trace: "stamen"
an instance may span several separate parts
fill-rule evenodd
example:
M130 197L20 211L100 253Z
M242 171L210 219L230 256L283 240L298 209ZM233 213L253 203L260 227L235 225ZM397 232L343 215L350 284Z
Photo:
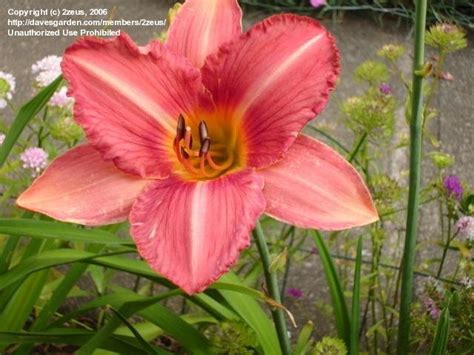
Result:
M191 129L188 125L185 130L185 134L184 138L185 140L185 146L190 149L192 149L192 138Z
M201 157L200 164L200 171L203 175L207 177L210 177L214 174L209 174L206 170L205 164L206 160L205 157Z
M190 155L188 154L184 148L184 147L181 146L181 154L184 159L189 159Z
M221 165L216 163L215 162L212 158L212 156L211 154L207 154L206 157L207 160L211 168L212 168L219 171L224 170L228 168L232 165L233 161L233 157L232 157L225 162L225 163Z
M209 152L210 148L211 142L209 138L204 138L206 139L202 140L201 145L199 152L199 156L201 157Z
M206 125L205 121L201 121L199 124L199 132L201 144L203 144L205 139L207 139L209 138L207 125Z
M181 139L185 137L185 130L186 128L185 121L184 117L180 114L178 118L176 136L176 140L179 142Z
M176 134L173 144L173 148L179 161L187 172L199 178L213 178L232 166L234 159L233 155L228 156L228 159L224 160L227 156L227 152L224 148L227 146L221 143L213 144L214 151L211 154L211 140L209 136L208 126L205 121L201 121L198 127L199 131L200 149L193 149L193 139L191 126L187 126L183 115L179 115L177 123ZM216 157L221 163L216 163Z
M185 159L183 159L182 162L183 166L185 167L187 171L194 175L198 175L200 171L201 170L196 169L190 162L189 160Z

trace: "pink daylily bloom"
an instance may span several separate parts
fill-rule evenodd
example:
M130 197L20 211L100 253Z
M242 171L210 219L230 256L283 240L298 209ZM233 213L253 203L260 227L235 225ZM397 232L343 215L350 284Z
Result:
M331 148L313 138L299 134L303 127L324 108L339 74L339 57L333 37L316 21L306 17L287 14L272 16L241 34L241 11L236 0L187 0L173 20L166 44L154 41L140 48L125 34L113 39L80 38L65 51L61 68L69 86L69 95L75 99L74 117L86 132L88 143L72 149L53 161L47 169L17 200L18 206L45 214L59 220L95 226L129 219L133 238L140 254L151 267L190 294L201 291L224 273L236 262L240 251L250 245L250 233L259 217L265 213L277 219L300 227L333 230L355 227L376 221L378 217L369 193L357 171Z

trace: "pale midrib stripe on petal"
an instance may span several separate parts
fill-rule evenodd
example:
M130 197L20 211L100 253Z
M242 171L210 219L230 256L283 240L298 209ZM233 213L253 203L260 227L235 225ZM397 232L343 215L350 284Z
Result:
M283 177L289 181L293 181L306 187L310 190L317 190L319 194L334 202L337 205L341 206L357 215L365 216L368 215L364 213L358 208L353 208L347 205L344 200L334 198L334 194L332 192L325 189L321 188L315 184L301 176L297 174L292 174L290 175L282 171L272 171L272 174L277 175ZM352 196L347 195L349 199Z
M203 53L207 53L207 47L208 49L211 33L211 25L213 21L213 19L216 13L217 6L217 0L206 0L212 3L212 10L210 10L207 16L208 20L205 25L205 29L204 33L202 37L202 41L199 45L199 49L201 53L199 53L199 57L204 59L205 61L205 55L203 55Z
M302 56L314 45L323 37L323 34L319 34L304 44L300 47L290 56L279 64L277 69L269 76L263 81L256 81L254 85L248 89L246 94L241 101L242 103L240 107L241 112L245 112L259 97L262 93L282 76L289 67Z
M76 194L82 191L85 191L90 188L91 185L86 185L77 187L73 189L69 189L65 195L71 195ZM40 200L34 200L35 203L43 203L57 200L63 196L59 197L58 196L58 195L53 194L47 198L44 198ZM115 178L114 176L108 176L96 181L95 182L94 184L102 183L106 182ZM87 167L84 168L87 169Z
M81 67L97 78L105 82L124 97L133 103L139 108L157 121L163 128L172 133L173 133L175 129L173 123L173 119L166 113L162 109L157 103L149 99L145 93L139 90L127 90L129 84L117 77L110 74L106 71L98 67L93 65L89 61L75 58L72 60Z
M191 201L190 230L190 267L191 275L196 275L201 251L200 248L203 242L199 239L204 235L204 227L203 223L205 219L203 215L206 211L206 194L204 190L205 186L203 182L197 182L195 185Z

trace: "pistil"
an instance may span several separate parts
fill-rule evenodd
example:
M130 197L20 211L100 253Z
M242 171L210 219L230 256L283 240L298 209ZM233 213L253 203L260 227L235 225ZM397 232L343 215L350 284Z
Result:
M186 125L184 117L180 115L177 123L176 136L174 140L173 147L179 161L189 174L205 177L213 177L227 169L230 168L233 163L233 158L232 156L222 164L217 164L213 157L214 156L222 156L222 153L216 152L211 152L211 142L207 125L205 121L201 121L198 125L200 146L198 150L193 149L193 140L191 127ZM220 143L218 146L224 147ZM209 166L210 171L207 170Z

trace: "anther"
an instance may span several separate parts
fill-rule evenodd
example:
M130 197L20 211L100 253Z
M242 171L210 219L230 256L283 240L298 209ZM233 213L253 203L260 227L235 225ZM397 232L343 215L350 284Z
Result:
M176 139L178 142L183 138L185 137L185 129L186 131L185 120L184 118L180 113L177 124Z
M200 137L201 145L203 144L204 140L209 138L207 125L206 125L205 121L201 121L199 124L199 133Z
M199 152L199 157L201 157L209 152L210 148L211 142L209 138L204 138L206 139L202 140L201 146Z

